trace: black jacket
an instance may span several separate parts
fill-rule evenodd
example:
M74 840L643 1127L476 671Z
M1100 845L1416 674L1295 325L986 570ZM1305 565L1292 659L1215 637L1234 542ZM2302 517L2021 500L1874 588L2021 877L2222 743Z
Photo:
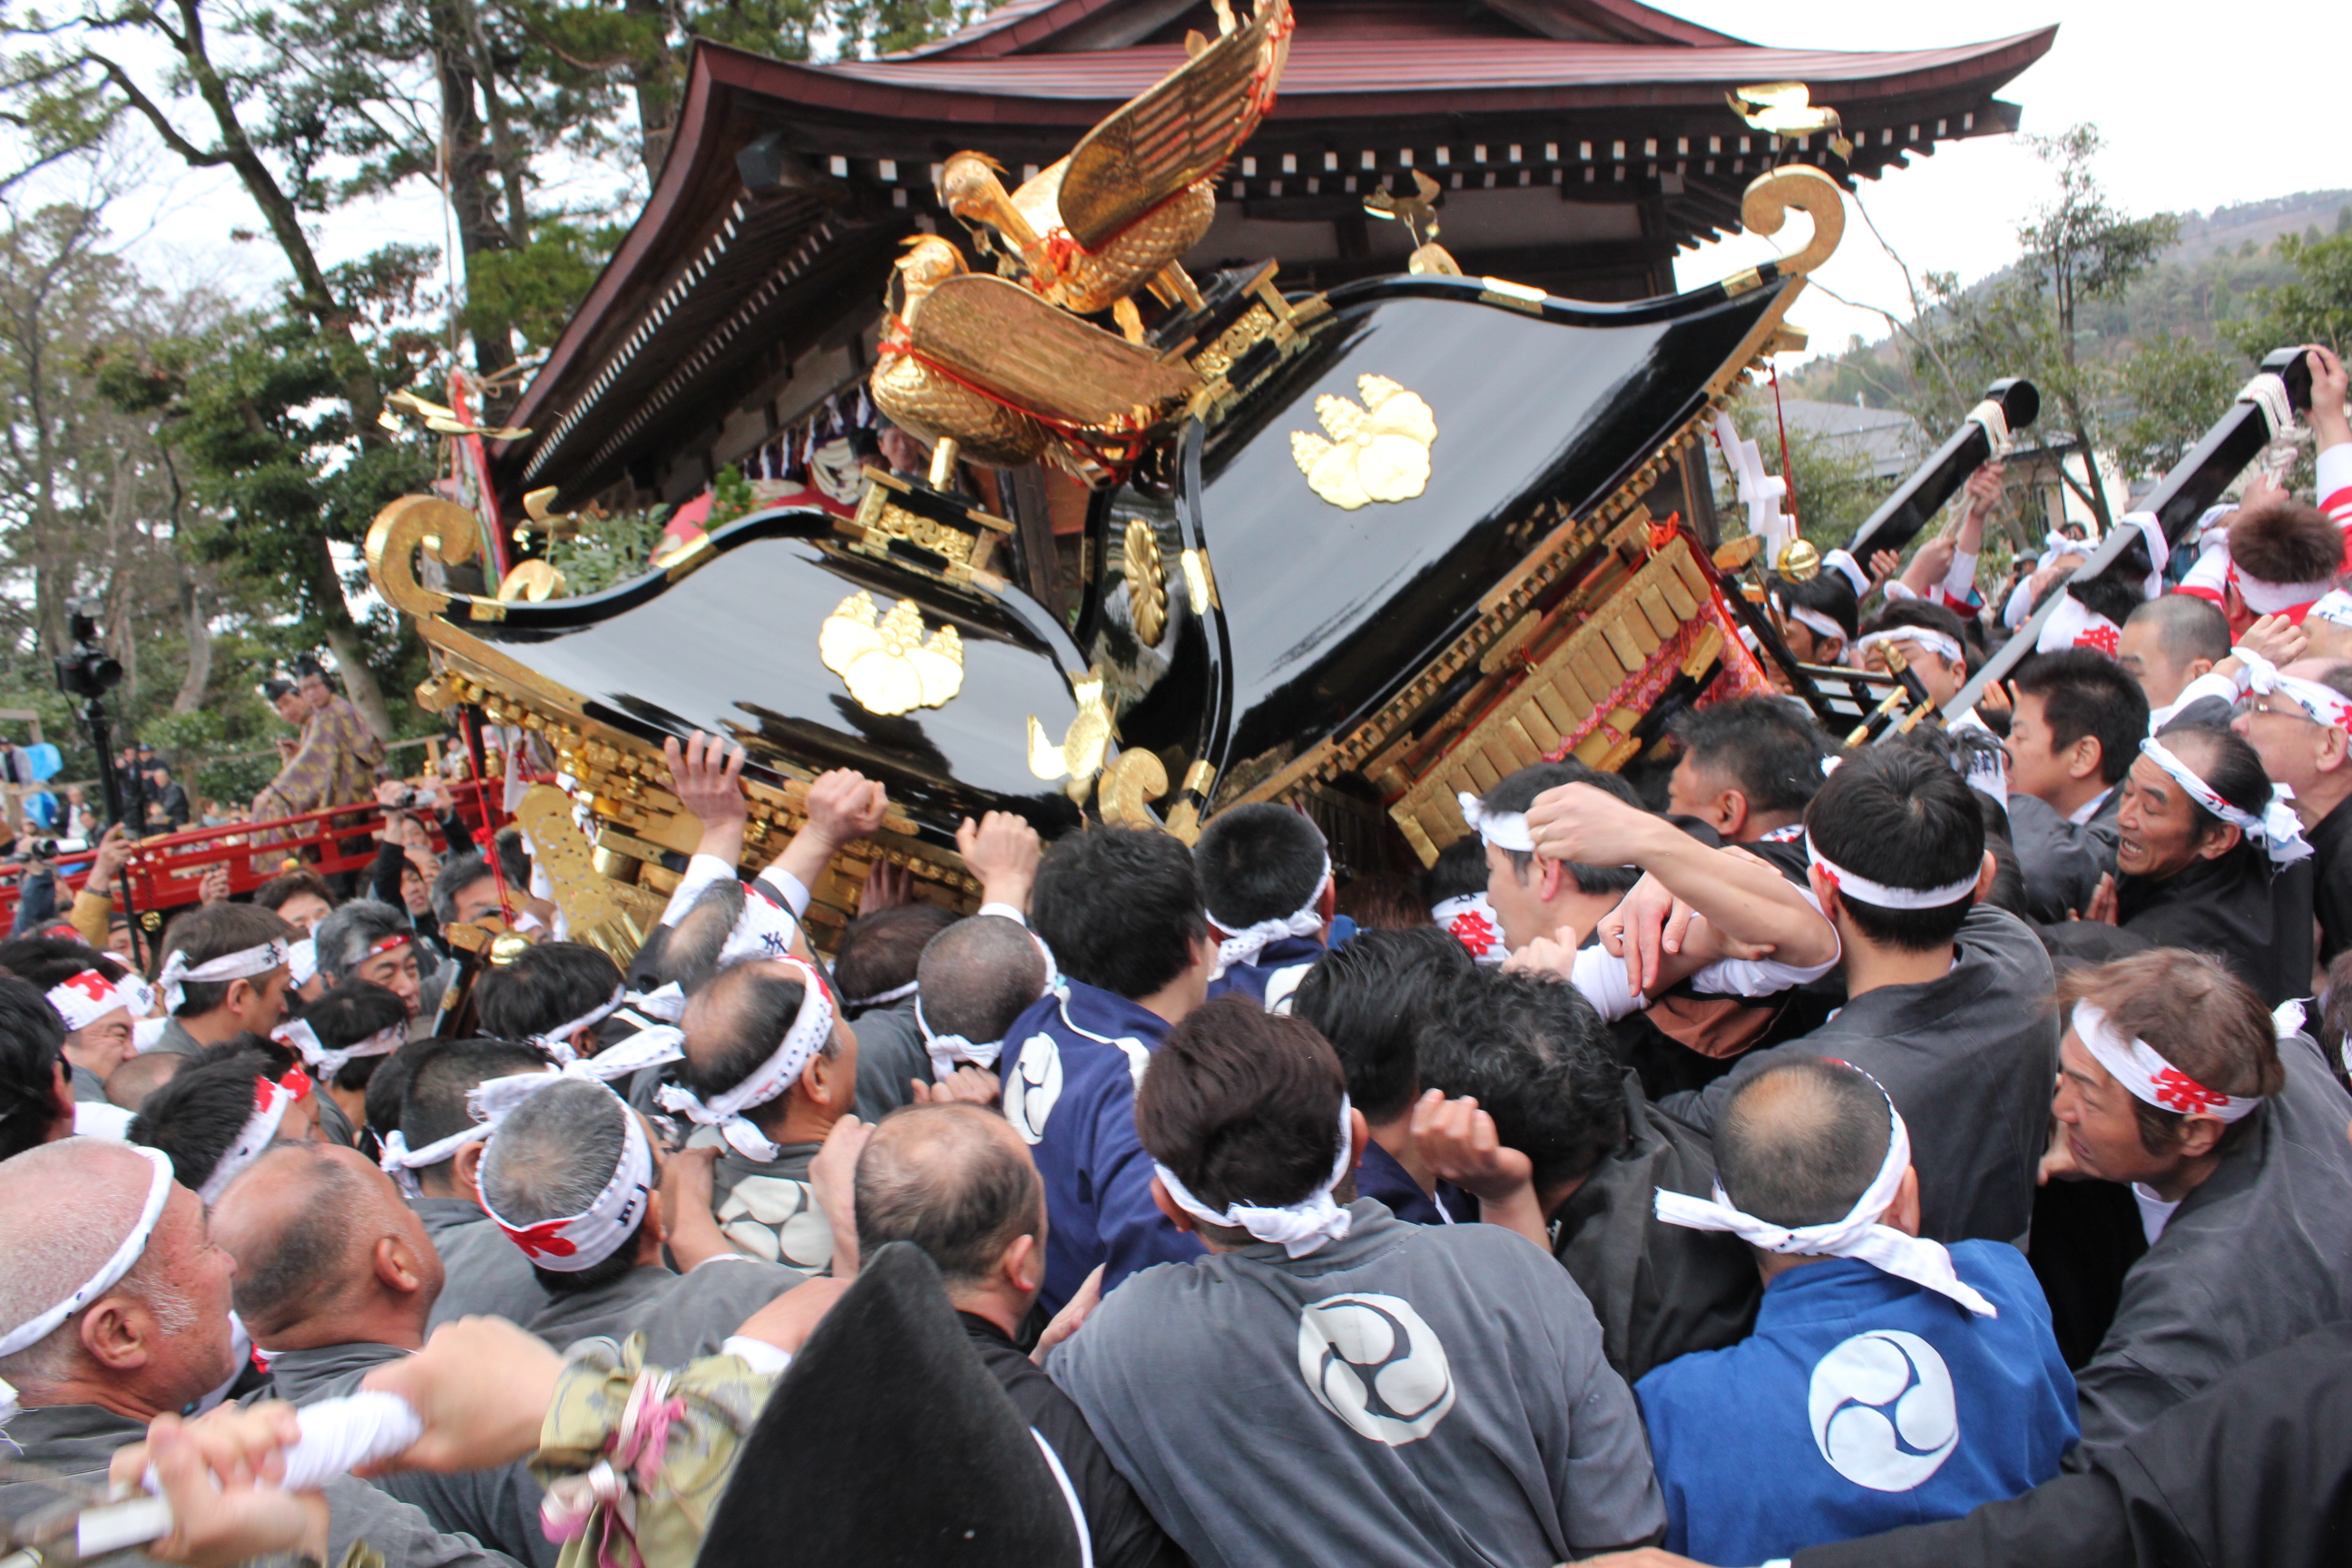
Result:
M1092 1560L1097 1568L1188 1568L1190 1560L1170 1540L1104 1452L1076 1405L997 1325L973 1313L958 1313L977 1354L1027 1423L1055 1451L1085 1512L1092 1542Z

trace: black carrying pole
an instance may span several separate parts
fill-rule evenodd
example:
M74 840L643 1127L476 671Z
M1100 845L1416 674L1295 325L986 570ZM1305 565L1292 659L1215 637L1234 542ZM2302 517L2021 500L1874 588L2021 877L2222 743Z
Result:
M92 697L87 700L80 713L94 749L100 792L111 821L128 835L127 818L120 778L111 752L110 720L102 699ZM145 933L142 931L129 885L129 866L117 874L113 893L114 905L124 914L131 942L134 961L143 969L150 955Z
M2155 487L2138 510L2151 512L2158 519L2169 547L2177 550L2189 544L2197 521L2277 434L2266 411L2252 398L2242 396ZM2112 567L2141 532L2117 522L2095 552L2045 595L2021 629L1974 674L1947 710L1947 720L1971 710L1989 682L2003 679L2034 649L2042 628L2064 596L2067 584L2096 578ZM2263 360L2258 375L2277 377L2283 384L2288 405L2297 416L2309 410L2311 373L2304 347L2278 349Z
M1903 550L1994 451L1992 431L1971 412L1971 416L1860 525L1846 549L1864 566L1877 550ZM2028 426L2038 417L2040 400L2037 389L2028 379L2014 377L1997 380L1988 389L1982 401L1998 406L2010 434Z

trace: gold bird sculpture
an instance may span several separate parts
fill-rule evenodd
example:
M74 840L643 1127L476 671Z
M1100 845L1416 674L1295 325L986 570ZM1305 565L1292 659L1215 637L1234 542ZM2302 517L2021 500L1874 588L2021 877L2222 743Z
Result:
M1091 484L1106 483L1139 447L1141 437L1190 398L1200 379L1181 359L1163 357L1067 312L1008 279L968 272L951 243L922 236L898 265L905 301L886 333L870 385L876 404L898 426L934 446L953 441L959 454L995 467L1015 467L1043 456Z
M1018 468L1036 459L1045 449L1051 435L1037 419L916 354L911 325L925 301L942 282L968 274L962 257L952 243L937 236L919 235L910 239L896 266L899 306L887 325L869 385L874 403L899 426L933 444L950 439L973 461L991 467Z
M1130 298L1146 286L1168 305L1200 309L1202 298L1177 259L1206 233L1214 214L1214 181L1220 170L1253 132L1272 103L1295 25L1287 0L1263 0L1247 26L1236 25L1226 4L1218 4L1221 37L1193 50L1187 62L1092 130L1069 154L1008 194L999 177L1001 166L979 152L958 153L942 164L940 196L953 214L1002 237L1031 288L1055 305L1084 315L1110 308L1131 341L1140 341L1143 327Z

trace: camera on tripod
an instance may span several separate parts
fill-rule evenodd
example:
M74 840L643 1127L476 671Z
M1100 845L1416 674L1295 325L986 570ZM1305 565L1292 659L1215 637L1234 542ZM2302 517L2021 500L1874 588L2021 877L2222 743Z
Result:
M105 651L100 640L99 616L103 605L95 598L70 598L66 605L72 650L55 659L58 688L69 696L96 700L120 682L123 673L120 662Z

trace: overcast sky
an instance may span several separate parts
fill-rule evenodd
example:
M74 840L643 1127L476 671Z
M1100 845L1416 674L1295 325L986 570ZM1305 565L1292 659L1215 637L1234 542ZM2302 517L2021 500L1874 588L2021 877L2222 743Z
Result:
M2352 7L2313 5L2239 12L2100 0L1983 0L1970 7L1895 5L1863 0L1783 0L1769 8L1730 0L1667 0L1664 9L1760 44L1866 50L1944 47L2062 24L2051 54L2011 83L2002 95L2022 106L2025 130L2051 134L2084 120L2098 126L2111 143L2099 170L2114 197L2130 213L2198 210L2300 191L2352 185L2342 68L2352 56ZM2006 137L1956 142L1861 190L1872 219L1916 270L1952 270L1971 280L2004 264L2015 252L2015 227L2051 190L2047 170ZM160 272L257 292L281 271L273 247L231 240L231 228L259 226L230 175L189 173L158 155L152 181L119 211L136 258ZM337 216L318 233L329 259L346 259L394 238L441 245L444 232L439 205L419 183L403 198ZM1862 222L1851 217L1843 245L1817 279L1846 297L1906 312L1901 276ZM1813 352L1840 350L1851 333L1883 336L1883 321L1811 292L1791 317L1811 332ZM1687 289L1780 253L1780 244L1737 236L1682 260L1678 282Z
M1766 7L1721 0L1668 0L1663 9L1762 45L1870 50L1940 47L2006 37L2056 22L2061 27L2051 51L2000 94L2021 107L2024 132L2052 135L2083 121L2097 125L2110 145L2096 167L2111 195L2129 214L2199 210L2302 191L2352 186L2342 62L2352 56L2352 8L2329 4L2238 11L2105 0L1985 0L1967 8L1789 0ZM2014 257L2016 227L2053 189L2046 169L2011 137L1988 137L1942 144L1935 154L1859 187L1872 220L1914 270L1954 271L1972 280ZM1901 273L1851 212L1844 242L1816 279L1846 297L1906 313ZM1837 306L1815 290L1795 305L1790 319L1811 332L1814 352L1842 350L1850 333L1884 336L1879 318ZM1738 235L1680 261L1677 283L1687 289L1780 252L1780 245Z

